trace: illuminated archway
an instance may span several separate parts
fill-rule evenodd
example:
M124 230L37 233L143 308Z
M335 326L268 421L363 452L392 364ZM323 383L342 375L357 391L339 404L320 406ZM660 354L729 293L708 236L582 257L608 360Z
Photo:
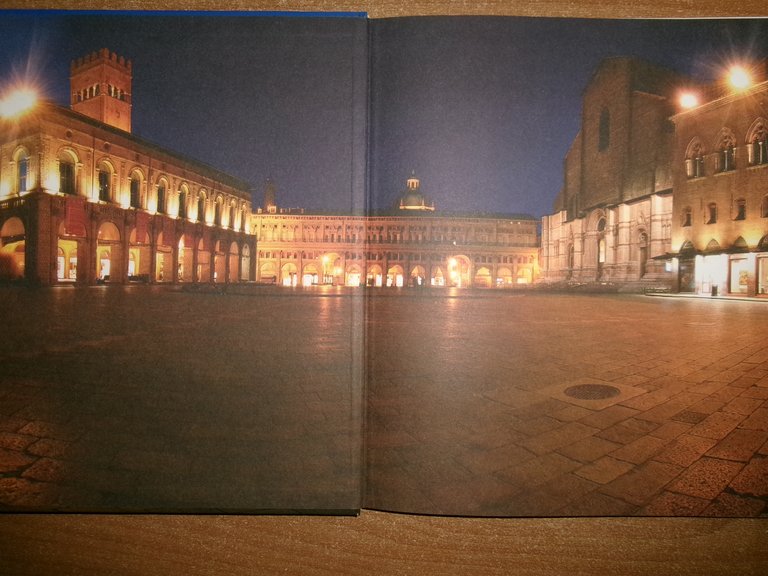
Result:
M281 269L281 276L280 281L283 286L291 286L289 287L297 286L299 281L297 265L291 262L290 262L283 265Z
M240 270L240 277L241 281L250 281L250 247L246 242L242 247L241 255Z
M122 271L120 265L121 253L120 232L115 224L109 221L105 221L99 226L97 234L96 255L96 279L101 282L116 281L120 281Z
M171 239L167 238L163 232L160 232L157 238L155 254L155 282L165 282L172 281L172 254Z
M309 286L319 283L319 274L317 266L313 263L309 263L304 266L302 272L302 282L301 280L303 286Z
M498 286L508 286L513 284L513 276L510 268L506 267L500 267L497 271L496 282Z
M19 217L12 217L5 221L0 229L0 280L14 280L23 278L25 274L25 228L23 223Z
M376 264L369 267L367 271L366 278L366 285L372 287L381 287L383 284L383 275L381 265Z
M229 246L227 279L228 282L237 282L239 277L238 268L240 260L239 253L239 249L237 243L233 241Z
M260 265L259 270L259 280L262 282L268 282L275 283L277 280L277 275L276 266L274 262L265 262Z
M224 242L220 241L216 241L214 245L214 269L213 282L222 282L226 280L226 264L227 254L224 252L225 248Z
M467 287L471 285L471 260L465 255L456 255L448 258L447 263L447 275L446 282L448 286L463 287Z
M140 230L138 226L131 231L129 239L128 281L148 281L150 272L150 256L151 252L149 235L145 226Z
M443 270L440 266L434 266L432 270L432 275L429 283L433 286L445 286L445 276Z
M362 274L360 266L355 264L348 266L346 273L346 278L345 285L355 287L360 286L361 282Z
M78 278L78 256L79 246L85 246L85 226L68 226L66 220L59 225L57 240L57 281L62 282L75 282Z
M391 287L389 286L402 287L404 284L404 272L402 266L398 265L394 265L388 269L387 273L386 282L386 286Z
M199 240L197 248L197 259L196 280L199 282L211 282L211 256L209 244L204 237Z
M475 287L490 288L492 285L492 279L491 270L487 267L481 267L477 269L475 276L473 284Z
M427 277L426 271L424 267L420 265L416 265L412 267L409 277L409 281L410 285L418 287L424 286L427 282L426 275Z

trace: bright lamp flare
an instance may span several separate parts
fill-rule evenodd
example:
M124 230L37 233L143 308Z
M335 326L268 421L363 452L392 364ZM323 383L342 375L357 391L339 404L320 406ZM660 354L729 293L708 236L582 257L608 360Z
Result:
M20 115L35 105L37 101L37 95L35 91L31 89L19 89L14 91L4 98L0 103L0 116L8 118Z
M685 93L680 96L679 102L682 108L687 109L693 108L699 105L698 99L696 95L691 93Z
M729 80L731 86L739 90L748 88L752 82L749 74L743 67L737 66L730 69Z

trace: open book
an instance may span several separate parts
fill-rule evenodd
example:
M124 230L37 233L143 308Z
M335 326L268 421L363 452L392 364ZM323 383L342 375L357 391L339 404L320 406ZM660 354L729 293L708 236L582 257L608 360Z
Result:
M622 21L501 18L414 18L371 20L361 15L5 12L0 16L0 509L10 511L353 513L362 508L425 514L497 516L685 515L752 516L764 515L768 492L768 346L765 342L768 282L768 94L762 21Z

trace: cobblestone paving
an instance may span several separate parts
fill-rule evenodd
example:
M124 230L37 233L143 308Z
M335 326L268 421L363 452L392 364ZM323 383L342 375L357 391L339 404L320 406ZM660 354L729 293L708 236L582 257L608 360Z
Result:
M253 511L267 509L354 509L360 505L360 376L353 373L348 360L359 352L360 299L321 292L308 299L266 288L250 295L178 292L166 288L108 286L30 290L4 288L0 292L0 510L154 511Z
M477 292L454 294L427 291L399 297L380 292L369 301L368 472L366 506L385 510L464 515L627 515L760 516L768 512L768 303L634 296ZM615 386L622 392L613 399L597 401L570 399L563 390L585 382Z

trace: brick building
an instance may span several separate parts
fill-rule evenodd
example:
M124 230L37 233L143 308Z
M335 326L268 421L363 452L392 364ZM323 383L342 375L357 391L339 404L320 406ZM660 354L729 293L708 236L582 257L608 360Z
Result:
M154 145L131 134L131 63L105 49L71 63L71 110L44 101L0 118L0 279L24 279L37 284L117 282L234 282L254 278L255 239L250 233L251 200L247 184L206 165Z
M647 285L670 284L673 276L666 271L664 262L653 259L670 251L672 208L672 191L671 154L674 136L669 117L674 111L673 99L679 87L688 81L673 72L633 58L610 58L600 64L583 93L581 127L564 160L564 184L554 203L554 213L542 218L541 277L545 282L612 283Z

